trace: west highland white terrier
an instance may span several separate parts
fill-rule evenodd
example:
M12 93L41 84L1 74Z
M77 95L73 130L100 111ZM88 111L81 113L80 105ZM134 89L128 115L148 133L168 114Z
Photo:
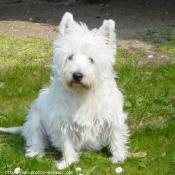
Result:
M115 22L112 20L104 20L102 26L98 29L89 30L85 24L75 22L72 14L67 12L64 15L59 26L59 32L54 44L54 55L52 69L54 76L49 87L42 89L37 99L32 103L29 113L23 126L6 128L0 128L0 131L11 133L20 133L26 139L26 152L25 156L30 157L37 156L44 156L44 151L50 144L62 152L63 159L56 165L58 169L63 169L67 167L71 164L78 161L80 155L83 150L93 150L97 151L102 149L103 147L107 147L112 155L110 159L112 163L122 163L127 156L127 149L128 129L125 123L127 116L123 111L123 97L116 84L113 66L115 64L116 46Z

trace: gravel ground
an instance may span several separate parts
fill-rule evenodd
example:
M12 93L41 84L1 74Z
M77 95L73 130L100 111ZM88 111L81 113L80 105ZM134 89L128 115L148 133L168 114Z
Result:
M147 59L150 54L153 55L152 60L172 60L167 55L158 53L154 41L158 42L162 40L164 33L158 32L157 36L148 43L140 41L133 40L133 37L139 35L148 35L148 31L161 31L165 28L175 28L175 4L174 0L104 0L97 0L92 4L88 4L86 0L79 0L75 3L71 3L67 0L1 0L0 5L0 34L7 34L12 36L25 38L30 37L38 37L43 38L52 43L57 33L57 27L63 15L66 11L73 13L75 20L85 22L90 29L100 27L104 19L111 19L115 20L117 33L118 43L121 47L129 49L132 53L136 48L141 47L146 50L145 59Z

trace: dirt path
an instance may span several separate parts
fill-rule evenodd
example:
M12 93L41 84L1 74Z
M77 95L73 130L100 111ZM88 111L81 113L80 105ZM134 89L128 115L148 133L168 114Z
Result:
M18 3L13 3L18 0L2 0L0 3L0 34L6 34L11 35L17 37L39 37L51 42L54 40L57 32L57 26L64 12L68 11L74 14L75 20L86 22L89 28L99 27L102 23L104 19L113 19L116 21L116 25L118 38L118 45L124 48L130 49L131 52L140 47L144 48L145 52L145 58L149 61L153 60L157 60L161 61L163 60L167 61L172 60L167 55L158 53L156 47L151 43L149 44L141 41L131 40L132 37L144 32L148 30L157 30L159 31L166 27L175 27L175 5L174 0L113 0L108 0L107 2L104 0L93 0L97 3L91 4L87 4L86 0L80 0L75 3L68 3L68 0L50 0L49 2L45 0L26 0L18 1ZM154 57L149 58L150 54Z

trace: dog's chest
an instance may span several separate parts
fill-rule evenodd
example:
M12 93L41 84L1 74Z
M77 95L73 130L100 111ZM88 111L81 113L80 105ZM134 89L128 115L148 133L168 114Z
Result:
M103 147L108 145L109 141L110 129L111 124L109 122L106 117L106 112L102 106L102 99L99 102L99 98L98 94L93 96L93 98L87 97L89 98L83 98L81 95L81 98L67 96L59 100L55 100L50 107L50 109L46 109L47 113L43 118L47 133L53 144L54 145L58 143L60 145L67 135L78 152L84 149L91 150L99 150Z
M99 150L103 147L107 146L109 141L110 130L110 126L104 121L105 122L94 121L91 125L85 126L77 125L77 123L72 123L68 126L66 131L74 146L77 151L86 150Z

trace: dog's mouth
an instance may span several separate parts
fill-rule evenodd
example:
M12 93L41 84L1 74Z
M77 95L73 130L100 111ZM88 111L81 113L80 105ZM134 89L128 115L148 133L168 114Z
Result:
M73 80L70 82L70 87L72 87L76 89L76 88L80 89L81 87L82 85L83 87L83 83L81 81L77 81Z
M90 89L91 89L91 83L88 81L87 80L86 76L85 76L80 72L75 72L72 74L69 75L71 76L67 76L65 80L66 80L66 86L69 90L76 91L86 91Z
M90 88L90 86L89 85L82 82L83 81L78 81L72 80L68 82L66 82L66 84L67 88L74 91L78 91L89 90Z
M73 80L72 83L79 84L81 85L82 84L81 81L77 81Z

